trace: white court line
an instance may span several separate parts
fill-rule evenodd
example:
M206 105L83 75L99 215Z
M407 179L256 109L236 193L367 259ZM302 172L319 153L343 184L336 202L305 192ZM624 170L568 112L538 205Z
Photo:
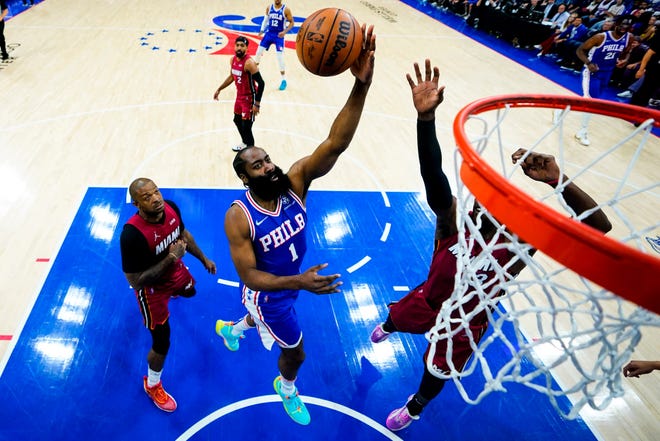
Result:
M277 402L281 402L281 398L277 395L273 394L250 398L230 404L211 413L194 424L176 439L176 441L186 441L196 434L205 427L216 420L228 414L238 410L260 404ZM384 436L388 439L396 441L403 441L402 439L374 420L354 410L342 405L323 399L307 396L299 396L307 404L311 404L337 411L353 418L365 424Z
M383 234L382 234L380 239L382 242L386 242L391 228L391 224L388 222L387 222L384 229Z
M363 266L371 260L371 257L367 256L363 257L360 261L348 268L347 267L347 272L352 273Z
M239 283L237 282L224 279L218 279L217 282L219 284L225 285L227 286L239 288Z
M12 338L9 342L8 348L5 352L4 356L0 362L0 377L2 376L7 365L15 348L18 343L25 326L29 318L49 276L57 256L58 256L64 243L68 236L70 227L73 225L73 221L76 217L89 188L89 187L83 189L78 199L80 201L75 206L71 215L69 222L65 224L64 230L60 236L61 238L50 256L48 256L49 260L46 271L43 270L42 279L32 296L17 327L12 334ZM43 267L44 263L37 263L33 261L29 263Z

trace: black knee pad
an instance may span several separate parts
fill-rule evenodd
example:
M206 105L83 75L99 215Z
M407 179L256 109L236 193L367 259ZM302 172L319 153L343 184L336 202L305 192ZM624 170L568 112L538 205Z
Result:
M158 354L166 357L170 347L170 336L171 332L168 319L164 324L155 326L155 329L151 330L152 340L152 350Z

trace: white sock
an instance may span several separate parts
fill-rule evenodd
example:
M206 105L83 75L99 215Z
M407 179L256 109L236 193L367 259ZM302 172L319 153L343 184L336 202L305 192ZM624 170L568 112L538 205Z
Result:
M281 381L281 386L280 388L281 392L287 395L291 395L294 394L295 390L295 378L293 381L285 379L280 373Z
M591 118L591 114L589 113L584 113L582 116L581 126L580 133L584 135L583 136L587 137L587 131L589 123Z
M162 371L158 372L155 371L150 368L148 368L148 372L147 385L148 387L152 387L159 383L160 381Z
M283 54L283 52L276 52L276 56L278 63L280 72L284 72L286 70L285 68L285 64Z
M232 331L232 335L234 336L238 336L245 331L251 328L247 322L246 316L241 320L237 323L233 325Z

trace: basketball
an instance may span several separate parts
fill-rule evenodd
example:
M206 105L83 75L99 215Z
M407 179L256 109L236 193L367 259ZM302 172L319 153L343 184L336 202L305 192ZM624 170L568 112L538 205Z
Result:
M299 61L311 73L321 76L332 76L337 75L345 71L353 64L361 52L363 43L363 37L359 22L348 12L338 8L324 8L313 13L303 22L297 34L296 41L296 50Z

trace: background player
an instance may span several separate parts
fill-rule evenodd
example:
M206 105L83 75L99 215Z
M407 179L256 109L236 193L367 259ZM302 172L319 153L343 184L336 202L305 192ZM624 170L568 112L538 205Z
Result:
M6 42L4 34L5 20L4 20L8 13L8 8L5 0L0 0L0 52L2 61L5 61L9 59L9 55L6 46Z
M232 83L236 85L237 93L234 108L234 114L233 121L236 126L241 137L241 143L231 150L238 151L244 148L255 144L252 128L255 116L259 113L261 100L265 85L256 63L247 52L249 41L245 36L238 36L235 42L235 55L230 62L230 73L224 81L215 92L213 97L216 102L221 91Z
M607 86L615 68L624 66L631 47L632 35L628 32L632 24L632 18L620 15L615 21L615 26L613 30L599 33L591 37L579 46L576 52L577 56L585 65L582 71L582 88L584 97L599 98ZM582 119L582 128L576 133L575 137L583 146L590 146L590 141L588 137L588 126L591 115L590 113L584 113Z
M264 52L269 49L273 43L276 49L276 56L280 68L281 80L279 90L285 90L287 86L285 71L285 65L283 53L285 35L293 28L294 22L291 9L284 4L279 0L274 0L274 3L266 8L266 12L263 19L259 36L264 35L255 54L255 60L258 65Z

